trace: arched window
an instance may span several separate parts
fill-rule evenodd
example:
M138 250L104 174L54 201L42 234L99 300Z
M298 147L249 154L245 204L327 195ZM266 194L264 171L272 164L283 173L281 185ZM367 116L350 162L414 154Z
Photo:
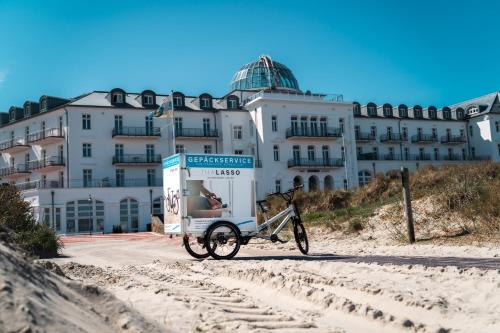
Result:
M431 119L437 119L437 111L436 107L432 106L429 106L427 110L428 110L428 117Z
M163 202L162 197L158 197L153 200L152 214L155 215L162 215L163 213Z
M451 109L448 107L443 107L442 109L443 119L450 120L451 118Z
M464 109L460 107L456 109L456 117L459 121L460 120L464 119L465 113Z
M124 104L125 102L125 95L126 95L125 91L119 88L114 88L116 89L111 90L110 94L111 96L111 104L116 105Z
M141 93L141 98L142 106L146 108L152 108L156 106L156 94L151 90L146 90Z
M358 102L354 102L353 105L353 113L356 117L356 115L361 115L361 107L359 103Z
M174 109L175 108L180 108L184 107L184 94L183 94L179 92L174 92L172 96L173 102Z
M419 105L415 105L413 108L413 117L416 118L423 118L423 116L422 107Z
M393 108L391 104L386 103L386 104L383 105L383 113L384 117L392 117L393 115Z
M309 192L318 191L319 189L319 181L317 176L314 175L309 177L308 184Z
M199 99L200 103L200 108L203 109L211 109L212 107L212 96L206 93L200 95Z
M406 105L402 104L401 103L398 107L398 111L400 119L401 118L407 118L408 116L408 107Z
M303 180L301 176L295 176L293 180L293 184L294 186L298 186L303 185Z
M138 203L136 199L130 198L125 198L120 201L120 223L121 227L124 232L129 231L138 231L139 225L139 212Z
M370 103L367 104L367 110L368 116L377 116L377 107L375 103L370 102Z
M324 177L324 190L333 190L334 188L334 181L332 176L328 175Z
M81 199L74 201L70 201L66 203L66 233L82 233L94 231L100 232L104 232L104 204L101 200L85 199Z
M358 176L359 186L363 186L369 183L371 179L371 174L369 171L363 170L358 172Z

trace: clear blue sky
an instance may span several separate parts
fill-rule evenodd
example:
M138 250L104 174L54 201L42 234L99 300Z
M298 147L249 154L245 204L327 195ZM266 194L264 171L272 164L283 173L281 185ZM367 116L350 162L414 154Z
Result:
M94 90L108 90L117 86L136 93L148 88L160 92L179 90L187 94L210 93L217 96L227 93L232 75L242 65L265 53L290 67L297 78L302 89L328 93L343 93L348 100L434 105L441 106L495 91L500 89L500 1L287 1L63 1L0 1L0 111L6 111L10 105L21 105L27 99L37 100L43 94L71 97Z

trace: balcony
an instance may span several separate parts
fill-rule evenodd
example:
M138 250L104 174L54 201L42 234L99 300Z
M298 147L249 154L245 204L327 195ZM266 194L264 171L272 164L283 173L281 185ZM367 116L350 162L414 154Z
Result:
M0 169L0 177L5 178L15 178L25 176L30 173L30 172L27 165L25 164L19 164L17 165Z
M52 156L41 160L37 160L28 162L28 168L30 171L35 170L42 172L59 170L60 169L64 168L65 164L64 158L57 156Z
M374 153L372 152L370 153L362 153L357 155L357 159L360 160L378 160L379 158L378 153Z
M61 184L59 181L55 180L48 180L44 182L40 180L36 180L38 181L34 181L24 182L15 184L13 185L22 191L25 191L37 189L50 189L63 188L65 184Z
M324 169L339 168L344 166L344 161L341 159L335 159L331 158L327 159L312 159L298 158L288 159L288 168L320 168Z
M398 154L394 154L388 153L390 154L384 154L382 158L382 160L387 161L400 161L402 160L402 156Z
M418 135L413 135L411 138L412 143L417 143L424 144L433 143L438 141L436 136L431 134L416 134Z
M116 179L104 178L99 180L93 179L89 180L81 179L70 179L69 184L70 188L105 188L128 187L159 187L163 186L163 182L161 178L147 179L148 178L134 179Z
M175 137L177 138L181 137L182 138L217 138L219 137L219 133L217 129L213 129L193 128L179 128L175 129Z
M123 138L146 138L148 139L153 138L157 138L161 137L160 128L158 127L118 127L120 128L115 127L112 131L112 137Z
M125 154L123 155L115 155L112 160L112 164L118 166L155 166L161 163L161 155L157 154L158 155L140 154Z
M406 159L408 160L421 161L430 161L431 159L431 155L428 153L421 153L417 154L412 154L408 155Z
M318 128L314 127L298 128L291 127L286 130L286 138L326 138L335 139L341 137L342 135L340 128L332 128L328 127Z
M385 134L382 134L380 137L380 142L387 143L399 143L407 140L407 138L406 136L399 133L389 133Z
M466 140L465 136L457 135L446 135L441 137L441 143L444 144L461 144L466 142Z
M64 140L64 134L61 129L57 128L50 128L52 129L48 129L30 134L27 136L27 140L26 141L31 144L35 144L39 145L50 144L60 142Z
M366 133L356 132L355 134L355 138L356 142L366 142L375 141L376 139L375 135L371 133Z
M463 156L459 154L448 154L441 156L441 158L439 159L446 161L460 161L464 160Z
M0 143L0 152L4 153L8 153L11 154L21 152L30 149L30 148L29 144L27 144L25 139L17 138L18 139L14 139Z

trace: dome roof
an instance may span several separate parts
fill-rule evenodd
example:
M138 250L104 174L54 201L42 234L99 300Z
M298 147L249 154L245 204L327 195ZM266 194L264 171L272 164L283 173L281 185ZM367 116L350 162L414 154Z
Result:
M240 89L259 90L269 88L274 89L300 91L298 83L295 77L290 69L284 65L273 60L268 56L261 56L258 60L247 64L240 68L239 72L236 72L231 82L231 89L236 90Z

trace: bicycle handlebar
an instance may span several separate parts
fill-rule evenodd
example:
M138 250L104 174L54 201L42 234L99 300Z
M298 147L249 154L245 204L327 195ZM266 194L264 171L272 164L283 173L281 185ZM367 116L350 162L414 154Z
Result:
M281 196L282 198L283 199L288 202L292 200L294 195L295 191L301 188L303 188L304 185L297 185L299 186L294 186L294 187L285 192L276 192L268 194L267 193L267 197L274 196Z

